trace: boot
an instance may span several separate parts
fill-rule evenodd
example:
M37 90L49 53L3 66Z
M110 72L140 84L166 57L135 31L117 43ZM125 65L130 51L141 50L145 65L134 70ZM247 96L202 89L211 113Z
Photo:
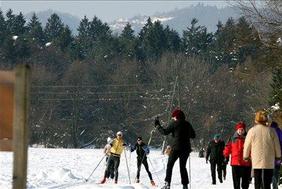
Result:
M106 181L106 177L104 177L100 182L100 184L104 184Z
M160 189L170 189L170 186L168 182L165 182L165 185Z
M151 184L152 186L156 186L155 182L152 180L151 179Z
M183 189L188 189L188 185L183 185Z
M138 179L136 179L136 183L140 183L140 180Z
M116 184L119 182L116 180L113 182Z

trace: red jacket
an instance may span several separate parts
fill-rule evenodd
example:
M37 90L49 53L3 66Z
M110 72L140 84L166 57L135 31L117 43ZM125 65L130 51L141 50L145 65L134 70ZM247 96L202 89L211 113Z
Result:
M243 153L245 138L245 136L239 136L236 132L231 139L231 141L227 143L227 144L224 149L223 154L225 158L228 158L231 153L231 166L251 166L251 162L249 161L244 161L243 158Z

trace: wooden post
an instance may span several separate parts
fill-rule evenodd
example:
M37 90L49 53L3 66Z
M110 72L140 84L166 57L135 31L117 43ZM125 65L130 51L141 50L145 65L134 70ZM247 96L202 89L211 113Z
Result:
M15 71L15 75L16 79L15 84L14 103L13 134L13 149L14 153L13 170L13 189L26 189L27 171L27 160L28 138L28 113L29 101L30 79L30 67L27 65L17 65Z

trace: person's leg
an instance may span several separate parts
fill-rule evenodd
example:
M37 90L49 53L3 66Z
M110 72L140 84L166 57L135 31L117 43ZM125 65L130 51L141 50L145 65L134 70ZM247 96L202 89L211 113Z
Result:
M150 171L149 172L149 168L148 163L146 158L145 158L142 163L143 163L143 164L148 175L150 179L150 181L154 180L152 179L152 175Z
M170 155L169 156L167 165L166 174L165 180L170 186L172 176L172 172L175 161L177 160L179 156L179 152L177 151L172 150Z
M184 187L187 187L189 183L188 175L186 167L187 160L189 156L189 153L185 152L183 153L181 153L179 157L180 172L181 176L181 182Z
M107 158L107 163L106 168L104 174L104 176L101 182L100 181L101 184L105 183L107 178L108 178L110 169L111 165L112 167L113 161L113 156L109 156L108 160Z
M240 167L238 166L232 166L232 171L233 185L234 189L240 189Z
M278 189L279 181L280 177L279 179L280 175L280 165L276 165L273 172L272 183L272 185L273 189Z
M221 184L223 182L222 179L222 162L218 162L216 163L217 167L218 178Z
M223 176L224 180L226 180L226 176L227 172L226 173L227 164L223 164L222 166Z
M262 185L262 169L253 169L254 177L255 185L255 189L261 189Z
M117 183L118 179L118 169L120 162L120 157L114 157L114 165L115 179L115 183Z
M271 185L273 173L273 169L263 169L263 189L271 189Z
M140 175L141 165L141 159L139 158L137 158L137 169L136 182L139 182Z
M210 161L210 165L212 180L212 184L216 184L216 163L212 161Z
M244 167L242 166L241 176L242 180L242 189L248 189L249 187L251 175L251 167Z

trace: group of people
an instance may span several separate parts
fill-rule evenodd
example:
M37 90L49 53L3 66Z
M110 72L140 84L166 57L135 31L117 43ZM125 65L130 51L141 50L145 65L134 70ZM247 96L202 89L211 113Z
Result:
M215 135L213 140L209 143L206 152L206 162L210 161L212 180L212 184L216 184L216 170L217 168L218 178L222 184L222 173L226 172L226 165L229 160L229 156L231 156L232 176L234 189L248 189L252 177L254 177L254 181L255 189L271 189L271 182L274 189L278 189L280 173L282 142L282 132L276 122L268 120L267 112L263 111L258 111L255 116L255 125L247 132L245 122L240 122L235 125L235 131L233 135L225 145L219 134Z
M173 167L177 159L179 159L180 167L181 181L184 189L188 189L189 180L186 165L187 160L191 151L190 138L195 138L195 132L193 128L189 122L185 120L185 114L179 109L177 109L172 112L172 120L169 125L165 128L161 126L159 119L156 119L154 123L155 127L161 134L166 135L172 134L172 141L171 146L168 147L166 152L169 156L166 171L165 184L161 189L170 189L170 185L172 177L172 173ZM104 184L109 178L114 179L114 183L118 183L118 169L120 161L120 157L126 145L123 139L123 135L120 130L116 135L116 137L112 140L108 139L108 143L105 147L104 152L107 156L107 165L104 174L103 178L100 183ZM147 158L148 153L149 155L149 150L148 146L144 143L141 136L138 137L136 142L134 146L128 145L131 152L136 151L137 155L137 172L135 181L138 183L140 182L140 175L141 165L143 164L148 174L151 184L155 187L155 183L154 181L148 165Z
M206 162L210 164L212 180L212 184L216 184L216 169L220 184L226 179L226 166L231 155L230 165L232 166L232 176L234 189L248 189L251 179L252 171L255 182L255 189L270 189L273 182L273 189L278 189L279 177L281 160L282 138L282 132L274 120L270 125L267 115L265 111L257 111L255 118L255 124L247 133L245 122L240 122L235 125L235 131L232 137L228 141L226 146L220 134L216 134L213 139L208 145L206 152ZM186 120L184 112L179 109L172 111L172 120L167 127L162 127L158 117L154 124L156 129L163 135L167 135L171 134L172 139L168 155L169 155L166 170L165 184L161 189L170 189L173 168L177 159L179 159L181 182L184 189L188 189L189 180L186 166L187 160L192 150L190 140L196 137L195 131L190 123ZM101 183L105 183L108 178L112 178L116 184L118 181L118 168L120 161L120 156L126 145L123 139L123 134L119 130L115 139L107 141L110 143L105 148L105 152L108 156L107 161L107 166ZM138 137L136 142L133 146L128 145L131 152L136 151L137 155L137 166L136 183L140 183L140 171L143 164L148 174L151 184L155 185L153 178L148 166L147 157L150 151L147 145L143 142L142 137Z

